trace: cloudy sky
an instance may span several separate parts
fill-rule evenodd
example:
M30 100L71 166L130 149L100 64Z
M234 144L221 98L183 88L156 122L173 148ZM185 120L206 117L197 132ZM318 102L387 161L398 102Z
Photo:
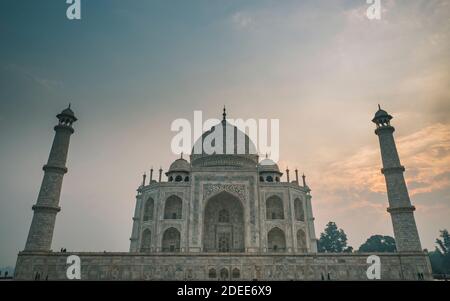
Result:
M128 251L136 189L143 173L152 167L166 169L177 156L171 153L170 142L174 134L169 126L175 118L193 119L193 110L202 110L205 118L220 118L222 106L226 104L230 118L280 118L280 167L304 171L312 191L317 237L328 221L335 221L348 235L350 244L356 248L372 234L392 235L392 226L386 210L387 202L377 139L371 120L379 102L394 118L395 134L413 204L417 207L416 219L424 248L434 249L434 241L441 229L450 227L450 2L445 0L382 0L382 20L368 20L365 13L368 6L365 0L224 0L82 1L82 21L68 21L65 1L2 0L0 7L0 266L15 265L16 255L24 246L42 176L42 165L46 162L54 133L55 115L70 103L79 118L71 143L68 164L69 172L65 178L53 244L54 250Z

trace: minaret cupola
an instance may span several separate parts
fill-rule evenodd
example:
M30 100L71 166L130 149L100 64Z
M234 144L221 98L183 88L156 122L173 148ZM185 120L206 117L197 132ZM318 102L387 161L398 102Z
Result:
M381 109L381 107L382 106L378 105L378 110L375 114L374 119L373 117L372 122L374 122L376 124L377 128L385 127L389 127L390 126L390 122L393 117L386 112L385 110Z
M260 182L280 182L280 179L283 174L284 173L281 173L277 164L266 155L266 158L261 161L258 165L259 174L260 178Z
M180 158L176 160L171 164L168 172L166 172L166 176L168 177L168 182L189 182L189 175L191 170L191 166L189 162L183 158L183 154L182 153Z

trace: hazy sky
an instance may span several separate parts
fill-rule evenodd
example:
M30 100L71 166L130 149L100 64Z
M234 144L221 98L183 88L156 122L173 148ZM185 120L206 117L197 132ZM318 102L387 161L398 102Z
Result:
M82 21L67 21L65 1L1 0L0 5L0 266L15 264L17 252L24 247L43 173L41 168L47 159L54 133L55 116L70 102L79 120L72 138L61 200L62 211L58 214L53 244L54 250L128 251L136 191L143 172L153 167L166 169L175 158L170 149L170 123L177 118L193 119L193 110L203 110L205 118L220 118L222 106L226 104L230 118L280 118L280 167L304 171L312 191L317 237L329 220L334 221L347 233L350 245L356 248L372 234L392 235L392 225L386 209L387 201L381 167L378 142L371 120L379 102L394 118L395 134L413 204L417 207L416 218L423 247L433 249L439 230L450 226L450 2L445 0L382 0L382 20L369 21L364 14L368 6L365 0L306 1L296 0L164 0L156 1L82 0Z

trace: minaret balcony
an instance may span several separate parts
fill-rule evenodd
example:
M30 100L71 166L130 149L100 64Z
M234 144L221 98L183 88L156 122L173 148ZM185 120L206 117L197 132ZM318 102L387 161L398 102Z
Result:
M403 166L397 166L393 167L389 167L383 168L381 170L382 174L387 174L400 173L405 171L405 167Z
M387 211L390 213L410 212L412 212L416 210L415 206L407 206L405 207L391 207L387 208Z

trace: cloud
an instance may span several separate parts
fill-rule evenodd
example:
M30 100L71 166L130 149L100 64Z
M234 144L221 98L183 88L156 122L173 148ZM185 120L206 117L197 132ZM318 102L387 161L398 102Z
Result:
M38 85L49 91L52 91L60 89L64 86L62 81L61 80L51 79L38 75L31 71L21 66L14 64L9 64L3 68L7 71L13 72L19 75L32 81Z
M392 225L386 209L388 205L385 180L380 171L382 165L378 142L358 148L349 155L336 158L334 162L317 165L314 171L309 174L307 180L312 190L314 213L316 217L317 236L322 231L322 227L330 220L337 222L338 226L343 228L349 237L349 244L356 247L372 234L379 234L392 235ZM401 136L396 134L396 142L401 162L406 167L405 177L413 205L417 208L416 219L424 247L432 247L436 233L438 229L448 227L448 215L450 211L449 193L450 187L450 124L440 123L434 123L412 133ZM281 162L294 166L291 162Z
M406 171L405 175L409 188L410 196L421 193L429 192L446 188L450 186L450 124L445 124L437 123L424 128L412 134L397 139L397 144L398 150L402 164L406 166ZM358 191L377 193L385 193L386 189L383 175L380 172L381 162L379 149L374 149L368 146L360 149L346 159L327 165L320 175L320 182L315 179L326 192L331 195L337 190L343 190L356 192L355 197L359 197ZM362 200L356 199L354 200L359 202Z
M443 189L450 186L450 125L438 123L430 126L420 131L402 138L398 139L399 151L407 168L406 179L408 183L413 183L413 187L410 187L410 193L411 195Z
M239 29L246 28L250 27L254 22L254 21L253 17L249 14L244 12L235 12L231 17L231 21L234 26Z

